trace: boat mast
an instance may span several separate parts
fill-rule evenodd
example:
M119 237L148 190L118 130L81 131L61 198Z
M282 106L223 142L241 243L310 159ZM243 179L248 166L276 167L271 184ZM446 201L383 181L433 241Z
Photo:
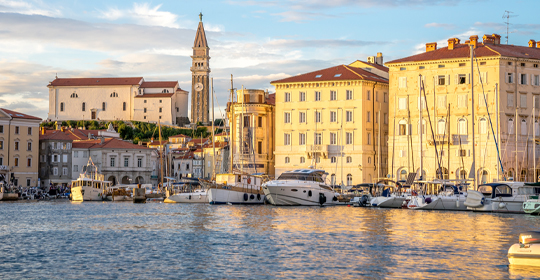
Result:
M476 190L476 173L475 158L476 160L475 153L475 120L474 89L474 50L475 44L470 44L471 69L471 86L472 114L472 122L471 120L472 126L472 153L473 161L471 170L472 174L473 182L473 190Z
M233 171L233 152L235 144L234 143L234 129L236 125L235 121L235 117L234 108L235 108L234 103L234 95L233 80L233 76L231 73L231 81L230 98L231 102L230 105L231 115L230 126L229 124L230 130L230 137L229 141L230 141L229 147L230 163L230 172L232 175Z
M536 104L536 100L537 96L533 96L533 111L532 115L533 133L533 172L534 180L532 181L536 182L537 181L536 176L537 178L536 171L536 137L535 139L536 133L535 116Z
M499 130L499 107L498 88L498 83L496 83L495 86L495 99L497 103L496 112L496 125L497 131L495 136L496 144L500 143ZM497 180L500 180L500 174L499 174L501 166L500 165L500 160L497 160ZM499 150L497 145L496 145L497 149L498 154L499 152ZM491 118L490 120L490 125L491 123Z
M215 166L216 159L215 156L215 134L214 121L215 123L214 114L214 93L213 82L213 78L211 78L211 84L212 102L212 135L213 153L213 170L212 179L215 180L215 173L216 175Z
M164 154L165 148L163 144L162 146L162 141L161 128L160 121L158 118L158 123L159 141L159 146L162 148L160 152L160 161L162 166L161 171L161 186L163 189L163 185L164 167L165 169L164 160Z
M420 80L418 81L419 87L419 121L419 132L420 130L419 137L420 158L420 173L419 180L422 181L423 179L423 150L422 146L423 142L423 115L422 108L423 110L422 89L423 85L422 84L422 75L420 74L418 79Z

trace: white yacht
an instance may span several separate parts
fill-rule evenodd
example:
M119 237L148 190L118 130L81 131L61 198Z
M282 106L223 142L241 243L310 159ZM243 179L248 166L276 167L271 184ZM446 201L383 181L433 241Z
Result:
M188 178L184 178L179 182L173 183L171 187L171 195L167 197L164 201L166 203L209 203L208 197L206 189L201 188L199 181L200 180Z
M464 204L468 207L469 210L485 212L519 213L524 213L523 204L530 196L535 194L535 187L531 185L528 185L523 182L517 182L510 181L506 182L497 182L480 185L476 191L469 189L467 198Z
M411 196L411 191L410 186L402 185L390 185L378 183L374 186L378 189L383 190L371 199L370 203L372 206L384 208L401 208L408 197Z
M72 192L72 201L102 201L104 196L108 191L111 186L112 182L104 180L104 176L98 173L98 169L96 165L95 167L90 157L88 164L84 167L83 172L79 176L77 180L72 181L71 194Z
M237 174L217 174L215 182L200 179L200 182L206 190L209 204L263 204L265 200L265 195L261 189L261 185L268 180L266 176L259 175Z
M443 190L436 195L417 195L412 197L409 201L407 205L407 209L420 210L441 210L460 211L464 211L468 210L464 203L465 203L467 196L467 192L463 191L466 186L459 184L456 185L452 184L448 184L443 182L442 184ZM442 182L432 182L436 185L440 185Z
M274 205L301 206L346 205L348 202L339 202L337 198L340 195L331 188L325 184L327 174L324 170L310 169L298 169L300 170L287 171L283 173L275 180L270 181L263 184L263 191L270 203Z

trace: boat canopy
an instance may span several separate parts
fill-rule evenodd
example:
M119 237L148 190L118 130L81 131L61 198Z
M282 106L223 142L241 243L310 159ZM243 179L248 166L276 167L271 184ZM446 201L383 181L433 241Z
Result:
M323 175L325 174L325 171L321 170L308 170L311 172L301 172L299 169L300 172L291 171L285 172L280 175L277 180L290 180L309 181L313 181L317 182L324 183Z
M489 183L487 184L483 184L478 187L478 191L487 196L488 195L492 197L490 198L501 197L512 197L512 189L509 185L501 183Z

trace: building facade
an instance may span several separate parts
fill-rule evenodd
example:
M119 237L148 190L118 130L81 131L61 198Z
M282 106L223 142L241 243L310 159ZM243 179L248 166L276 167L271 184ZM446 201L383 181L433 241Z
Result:
M274 136L275 122L275 115L274 94L269 94L263 90L241 89L236 92L236 102L229 103L227 107L228 120L230 120L231 133L232 161L233 170L239 170L250 174L257 173L263 173L274 176L275 172L274 166L275 162L274 158L275 142Z
M53 121L74 120L114 120L156 122L172 125L182 125L188 122L187 117L188 92L179 88L177 81L152 82L145 81L141 76L133 78L57 78L49 83L49 108L48 119Z
M539 172L532 169L540 151L534 143L534 138L539 136L538 120L540 96L540 45L531 39L528 46L501 45L499 34L483 35L483 43L478 42L478 36L471 36L464 44L457 38L449 38L447 47L437 48L437 43L427 43L425 52L412 56L388 62L390 73L390 118L392 126L388 143L396 151L388 159L392 167L389 171L393 178L404 179L410 171L420 175L420 150L423 151L423 174L425 179L440 178L476 178L476 184L511 178L522 181L536 181ZM425 97L419 98L421 81L425 89ZM471 45L474 51L473 72L471 75ZM473 158L473 145L476 149ZM534 159L534 148L537 155Z
M35 187L39 185L38 173L39 141L39 124L42 120L36 117L6 109L0 107L0 181L14 186L31 187Z
M192 86L191 109L191 123L196 123L200 122L204 124L209 124L209 99L210 87L209 76L210 72L209 61L210 58L209 53L209 49L202 21L202 12L199 16L200 20L197 30L193 48L192 65L190 69L192 73Z
M60 130L46 130L45 128L41 128L39 136L39 176L42 186L61 186L66 187L71 185L72 176L74 172L72 169L72 146L73 140L69 135L65 133L64 128Z
M380 72L387 72L387 68L382 65L382 54L380 54L377 61L381 64L357 61L349 65L341 65L271 82L276 87L275 169L276 177L285 171L311 167L323 169L329 173L329 183L334 184L353 185L361 183L370 183L386 175L388 119L388 79Z

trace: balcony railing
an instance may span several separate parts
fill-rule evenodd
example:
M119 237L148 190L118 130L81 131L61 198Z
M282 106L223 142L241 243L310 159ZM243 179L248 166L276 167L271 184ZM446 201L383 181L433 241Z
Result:
M328 156L329 145L307 145L306 148L306 152L308 156L308 158L312 158L316 153L318 153L325 158L329 157Z

